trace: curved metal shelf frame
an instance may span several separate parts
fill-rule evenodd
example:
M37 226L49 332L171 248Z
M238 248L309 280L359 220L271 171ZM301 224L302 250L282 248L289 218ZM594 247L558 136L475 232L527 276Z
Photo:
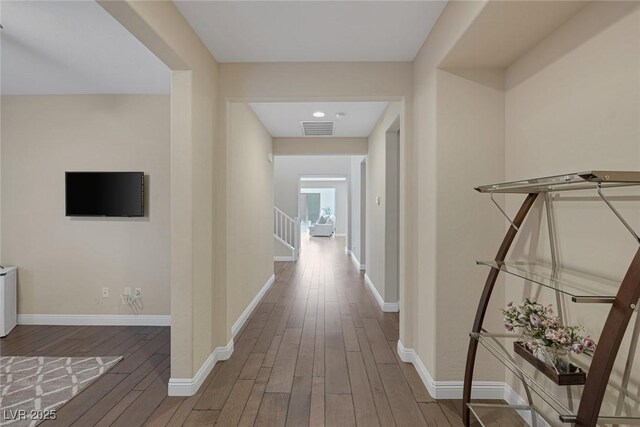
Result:
M503 264L520 227L540 194L555 191L595 188L606 203L637 239L637 234L633 231L602 194L601 188L617 186L640 185L640 172L616 172L593 171L479 187L477 191L489 193L528 193L514 219L509 219L511 225L506 233L494 260L497 265L490 268L478 306L471 333L478 334L482 332L483 324L487 309L496 281L501 270L497 266ZM569 421L580 427L591 427L596 426L604 397L616 357L640 295L640 247L636 253L611 303L611 307L600 337L598 347L593 357L576 416ZM465 426L470 426L470 408L466 405L471 402L472 381L479 340L470 338L467 356L463 396L463 419ZM545 194L547 206L549 201Z

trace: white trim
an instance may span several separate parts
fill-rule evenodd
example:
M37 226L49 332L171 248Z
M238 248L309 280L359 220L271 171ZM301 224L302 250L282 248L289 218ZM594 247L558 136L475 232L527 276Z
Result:
M171 326L171 315L87 315L57 314L19 314L17 317L18 324L25 325L58 325L103 326Z
M344 233L335 233L334 231L334 237L345 237L348 236Z
M295 255L296 249L278 236L274 233L274 238L282 245L288 250L291 251L291 255L279 256L274 256L274 262L291 261L295 261L296 259ZM276 209L278 208L273 207Z
M403 362L412 363L418 373L429 393L434 399L461 399L463 394L463 381L435 381L417 354L414 349L404 347L400 340L398 341L397 348L398 354ZM473 383L472 398L477 399L505 399L505 382L491 382L479 381Z
M400 339L397 344L397 352L403 362L412 363L429 393L435 399L461 399L463 395L463 381L435 381L413 348L405 348ZM474 381L472 388L472 399L502 399L511 405L528 405L527 401L517 393L505 382ZM517 410L518 414L530 425L532 425L531 411L526 410ZM551 427L539 414L537 418L539 427Z
M348 179L345 177L311 177L303 176L305 177L300 177L300 181L303 182L344 182Z
M352 261L358 270L362 271L366 271L365 264L361 264L357 257L356 256L352 250L351 255L351 257Z
M292 250L296 249L295 248L284 240L274 233L274 238L280 243L288 249Z
M200 368L193 378L170 378L168 388L168 396L191 396L197 393L197 392L218 361L229 359L233 352L234 348L234 343L233 338L241 329L261 300L275 281L275 276L273 273L261 289L234 324L231 329L232 337L228 344L224 347L217 347L211 354Z
M243 312L233 325L231 331L233 337L237 336L236 335L241 329L261 300L275 281L275 276L273 273L270 277Z
M395 303L385 302L366 272L364 278L367 285L376 300L381 308L385 312L399 312L399 303Z
M234 349L234 342L232 338L225 347L217 347L211 354L200 368L193 378L183 379L185 378L170 378L168 385L168 396L191 396L196 393L212 370L216 363L220 361L229 359Z

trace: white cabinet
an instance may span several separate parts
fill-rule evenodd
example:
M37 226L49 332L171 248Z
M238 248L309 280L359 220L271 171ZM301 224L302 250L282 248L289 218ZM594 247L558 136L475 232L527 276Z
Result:
M0 337L6 336L16 326L17 314L17 291L16 287L17 277L17 269L14 267L8 267L6 268L0 269Z

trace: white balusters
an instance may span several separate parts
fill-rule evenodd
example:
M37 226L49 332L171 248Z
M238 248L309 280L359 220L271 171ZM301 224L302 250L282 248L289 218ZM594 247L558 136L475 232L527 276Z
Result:
M295 255L294 254L294 259L296 259L299 252L300 244L300 220L297 218L292 218L278 208L274 206L274 233L275 237L285 244L290 246Z

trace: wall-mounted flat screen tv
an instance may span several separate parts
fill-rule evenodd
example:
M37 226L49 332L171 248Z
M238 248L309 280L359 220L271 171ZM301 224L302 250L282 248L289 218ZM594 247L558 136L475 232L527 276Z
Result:
M92 216L115 217L144 217L144 172L66 172L65 180L66 194L66 216L76 216L87 217Z

